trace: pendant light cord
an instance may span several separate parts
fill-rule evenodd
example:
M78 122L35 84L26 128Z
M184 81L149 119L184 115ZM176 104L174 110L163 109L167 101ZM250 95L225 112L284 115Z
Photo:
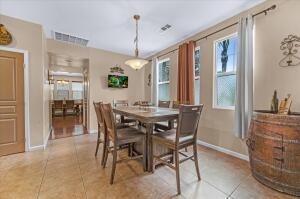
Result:
M138 57L139 56L138 43L138 24L139 16L135 16L136 24L136 32L135 45L136 43L135 56Z

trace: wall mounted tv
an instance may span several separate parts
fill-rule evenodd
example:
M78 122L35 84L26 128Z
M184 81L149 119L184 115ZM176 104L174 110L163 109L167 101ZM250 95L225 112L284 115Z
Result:
M128 76L111 75L108 75L108 87L111 88L128 88Z

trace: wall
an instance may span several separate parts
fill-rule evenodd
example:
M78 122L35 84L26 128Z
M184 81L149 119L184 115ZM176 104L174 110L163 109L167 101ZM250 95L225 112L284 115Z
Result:
M124 65L125 60L129 59L130 56L123 55L111 52L93 48L86 47L82 47L65 43L59 42L48 38L47 42L48 52L58 54L65 55L77 58L89 59L89 89L90 97L89 102L91 106L89 111L90 121L89 130L94 132L97 128L96 121L96 117L93 105L93 101L99 101L108 102L112 103L113 99L128 99L132 103L136 101L144 99L144 69L136 71L127 66ZM125 75L129 75L129 83L128 88L124 89L111 89L107 87L107 76L110 71L109 68L117 64L121 65L125 72Z
M0 14L0 23L4 24L13 36L13 42L9 45L5 47L7 47L25 50L29 51L29 95L30 137L31 147L43 145L44 131L44 120L43 105L44 107L43 96L44 83L43 74L44 65L43 54L43 30L41 25L36 24L27 22L6 16Z
M300 72L300 66L288 68L282 68L278 66L278 62L282 57L282 53L279 49L280 41L289 34L295 34L299 36L300 26L296 25L300 15L298 11L300 8L300 1L294 0L270 0L266 2L199 33L183 41L195 40L203 36L227 26L228 25L238 21L239 17L258 12L270 6L275 3L278 9L270 12L267 16L262 15L255 18L255 32L254 89L254 109L269 109L271 97L274 89L277 89L281 98L288 93L291 93L294 99L292 107L293 111L300 111L300 105L299 101L300 97L300 80L299 76ZM196 46L200 45L201 57L201 78L200 76L201 101L204 105L204 110L202 115L198 132L198 137L201 141L233 151L245 155L247 154L247 148L244 141L235 137L233 132L234 122L234 110L225 110L212 108L213 94L213 41L233 33L237 31L236 26L234 26L198 42ZM169 57L171 62L171 72L170 76L171 94L171 100L176 100L177 74L177 51L159 58L160 60ZM156 56L177 48L181 41L175 45L168 48L156 54ZM147 75L151 72L151 64L147 64L144 77L147 83ZM150 100L150 88L145 84L145 97Z
M279 48L281 41L290 34L300 36L300 30L299 21L300 15L299 11L300 7L300 1L296 0L287 0L289 1L284 1L278 4L278 9L267 17L261 17L257 19L255 26L256 29L255 36L255 87L254 104L256 109L267 109L270 105L271 96L273 93L274 89L277 89L280 99L284 98L288 93L292 94L293 100L291 110L300 112L300 65L292 67L279 67L278 64L283 57L282 52ZM296 55L300 58L300 52ZM300 51L299 47L297 51Z
M44 129L43 134L44 146L46 146L48 142L49 137L51 132L51 120L50 120L52 113L51 107L50 105L51 91L48 79L49 65L49 59L47 51L47 41L46 36L43 31L42 38L42 42L43 70L43 111L44 115L43 120L43 125Z

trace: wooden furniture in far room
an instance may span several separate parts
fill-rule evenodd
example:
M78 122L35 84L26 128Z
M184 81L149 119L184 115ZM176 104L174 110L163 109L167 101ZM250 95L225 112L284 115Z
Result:
M260 182L276 190L300 197L300 113L296 113L288 115L273 114L267 111L255 111L252 118L249 130L249 137L246 142L249 150L250 164L252 175Z
M173 129L153 135L152 138L153 142L160 144L174 151L175 159L175 164L172 164L165 160L165 156L154 156L154 160L153 167L155 167L155 162L162 163L168 166L176 171L177 191L179 195L181 192L180 183L179 164L185 161L190 159L194 161L198 180L200 180L200 173L198 164L197 147L197 133L198 125L203 107L203 105L181 105L179 108L179 112L178 125L177 129ZM193 155L189 156L179 151L180 150L189 146L193 146ZM179 160L179 155L183 155L184 157L183 159Z
M74 115L76 114L76 109L75 105L74 100L66 100L65 103L65 115L69 114Z
M58 114L56 113L59 113L59 115L64 115L64 105L63 100L54 100L53 103L53 108L52 112L54 116Z
M133 156L128 158L131 159L143 158L143 163L144 171L146 168L146 143L145 134L137 129L132 127L126 128L118 129L116 124L112 109L111 104L100 104L100 108L102 116L103 116L106 133L107 133L106 140L107 145L105 147L104 152L105 150L105 155L103 165L104 168L106 165L108 154L109 152L112 153L113 157L111 176L110 180L110 184L113 184L115 173L116 166L117 162L121 162L123 160L117 160L117 151L121 149L123 145L131 145L138 142L142 143L144 149L142 155ZM113 145L111 148L109 145L111 141Z

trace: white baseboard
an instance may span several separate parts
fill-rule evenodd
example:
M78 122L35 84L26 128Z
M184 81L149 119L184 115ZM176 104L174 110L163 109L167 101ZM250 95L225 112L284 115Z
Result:
M51 129L49 129L48 135L47 135L45 140L44 141L44 148L45 150L48 144L49 138L52 131L52 127Z
M232 156L248 161L249 161L249 157L246 155L238 153L222 147L218 146L202 141L198 139L197 142L197 144L202 145L215 150Z
M98 130L94 129L90 129L89 132L89 134L98 133Z
M45 149L45 145L40 145L36 146L31 146L29 147L29 151L42 150L43 150Z

